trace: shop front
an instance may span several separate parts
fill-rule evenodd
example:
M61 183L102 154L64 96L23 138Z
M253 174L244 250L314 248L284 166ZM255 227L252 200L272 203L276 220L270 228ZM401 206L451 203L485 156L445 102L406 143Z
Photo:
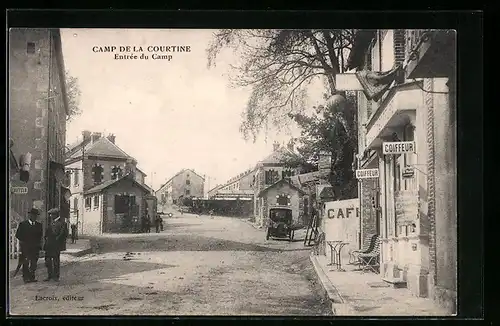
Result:
M382 241L381 260L381 274L386 281L393 283L406 282L407 286L416 296L428 296L427 281L429 270L429 246L428 242L429 230L426 209L427 194L426 163L427 158L425 118L423 103L423 92L417 83L408 83L393 88L380 102L380 106L368 122L366 135L367 149L377 152L377 157L371 161L370 167L378 161L379 177L375 193L377 197L375 208L380 215L380 233Z

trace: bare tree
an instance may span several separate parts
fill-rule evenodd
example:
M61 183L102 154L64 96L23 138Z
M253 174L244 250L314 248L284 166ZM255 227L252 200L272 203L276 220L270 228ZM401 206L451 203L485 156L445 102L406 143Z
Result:
M81 91L79 86L78 79L70 74L69 71L66 71L65 75L67 98L68 96L68 109L69 113L67 117L67 121L71 121L75 117L81 115L82 111L80 107L80 101Z
M335 74L344 71L345 57L351 47L353 36L353 30L240 30L228 29L217 31L214 35L212 41L207 50L208 62L208 67L215 66L217 57L224 48L231 48L239 54L241 64L231 67L234 73L231 79L232 85L251 88L251 94L242 117L241 131L246 139L252 134L254 141L259 132L270 122L278 128L290 122L289 114L299 113L303 111L307 85L316 78L323 77L327 97L336 94L335 79ZM344 127L348 128L347 122Z

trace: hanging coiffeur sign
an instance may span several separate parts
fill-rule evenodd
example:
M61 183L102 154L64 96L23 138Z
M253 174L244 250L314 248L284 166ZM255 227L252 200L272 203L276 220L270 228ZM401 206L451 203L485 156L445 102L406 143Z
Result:
M415 142L413 141L405 141L401 142L384 142L383 145L383 154L386 155L400 154L413 153L415 152Z
M377 178L379 177L379 169L359 169L357 170L356 171L356 178L358 179Z

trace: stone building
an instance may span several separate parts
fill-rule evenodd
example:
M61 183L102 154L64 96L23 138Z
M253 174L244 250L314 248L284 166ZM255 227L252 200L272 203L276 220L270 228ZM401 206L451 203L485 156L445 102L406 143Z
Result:
M10 216L14 227L19 220L26 218L28 211L33 207L39 208L41 212L40 220L46 224L46 212L53 207L59 208L63 217L68 217L68 208L66 196L68 191L64 184L64 154L66 131L66 120L69 113L65 82L65 70L59 29L9 29L9 130L11 161L10 184L11 188L10 201ZM16 163L21 170L16 169Z
M200 175L191 169L183 169L165 182L155 193L158 203L160 212L161 211L170 207L174 204L180 205L183 198L193 197L198 198L203 198L204 194L204 187L205 177Z
M417 296L432 297L455 313L456 307L457 240L456 215L456 142L454 93L455 49L455 34L447 31L429 30L362 30L357 32L354 44L348 62L349 69L354 69L359 86L352 83L344 90L358 90L358 114L359 132L358 169L379 169L379 178L360 180L360 203L362 218L362 237L366 240L367 236L374 233L380 234L382 239L381 264L380 272L386 281L406 282L408 289Z
M147 215L147 205L145 201L147 196L152 190L144 184L145 173L137 167L137 160L119 148L115 142L117 138L112 134L105 137L99 132L91 132L86 130L82 132L82 139L67 148L65 166L67 184L71 192L70 205L71 222L78 225L79 234L89 235L110 232L126 231L132 227L129 220L138 220ZM124 197L122 205L115 206L115 194Z

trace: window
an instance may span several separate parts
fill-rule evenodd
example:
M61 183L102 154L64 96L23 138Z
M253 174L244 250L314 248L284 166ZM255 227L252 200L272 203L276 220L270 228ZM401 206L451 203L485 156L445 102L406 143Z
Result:
M284 194L283 194L275 196L277 197L277 203L278 205L282 205L286 206L290 205L290 195Z
M95 195L97 196L94 196L94 201L93 199L94 205L94 209L100 208L99 207L99 195Z
M121 178L123 176L123 172L121 168L122 167L117 166L113 166L113 167L111 171L111 179L114 180Z
M279 180L279 172L274 170L268 170L270 171L265 171L265 181L266 185L268 185L273 184Z
M86 199L85 197L85 208L91 208L92 200L92 198L91 197L87 197Z
M34 42L27 42L27 53L30 54L35 54L36 52L36 47Z
M78 198L74 198L73 201L73 210L76 214L76 211L78 211Z
M190 195L190 190L188 189L185 190L185 195L188 196Z
M66 171L65 174L65 184L68 186L72 185L71 184L71 175L70 171Z
M92 174L94 182L94 184L98 184L102 183L103 179L103 167L99 165L94 165L92 169Z
M190 185L190 180L186 180L186 185Z
M74 170L73 172L73 176L74 186L78 186L79 184L79 170Z
M394 30L386 30L385 32L381 32L381 43L380 41L381 47L380 51L381 53L381 71L387 71L392 69L395 63L394 42Z

